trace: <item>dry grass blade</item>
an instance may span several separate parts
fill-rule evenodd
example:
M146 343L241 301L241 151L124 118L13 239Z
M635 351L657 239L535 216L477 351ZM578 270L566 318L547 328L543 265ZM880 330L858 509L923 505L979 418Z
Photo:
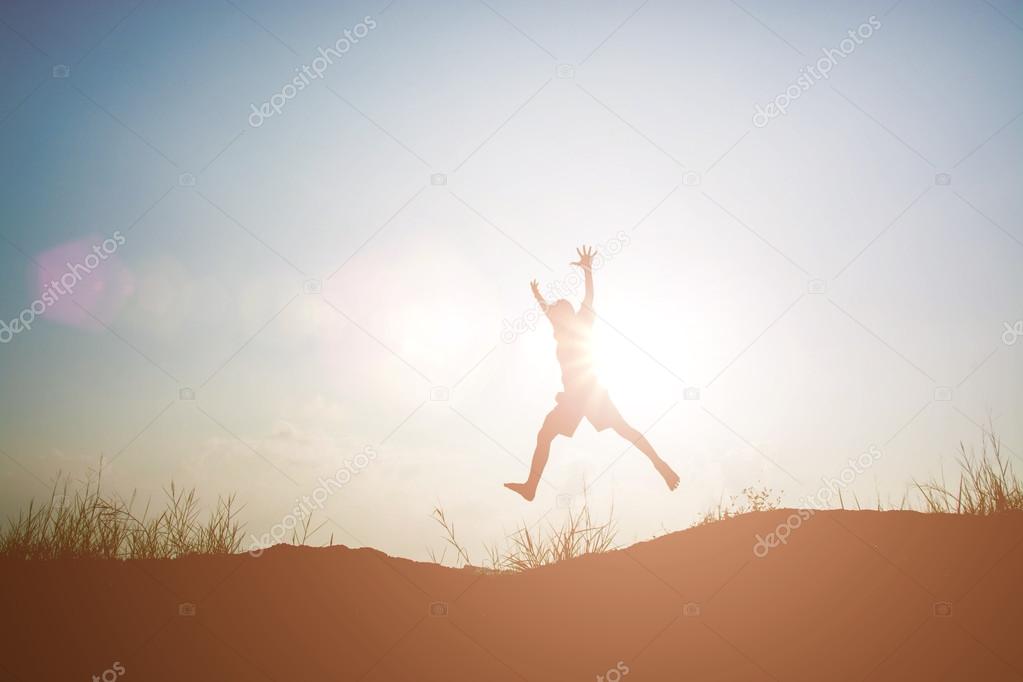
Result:
M458 542L455 532L454 524L447 519L444 511L440 508L435 508L432 514L432 518L441 526L444 531L444 541L454 549L456 553L456 560L462 560L465 565L471 565L471 561L468 553L464 546Z

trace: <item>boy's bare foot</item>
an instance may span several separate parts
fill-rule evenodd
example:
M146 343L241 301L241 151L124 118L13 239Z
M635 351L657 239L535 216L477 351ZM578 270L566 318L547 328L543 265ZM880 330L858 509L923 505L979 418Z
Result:
M519 494L527 501L532 501L535 496L535 487L531 487L524 483L505 483L504 486L510 490Z
M680 478L674 470L664 461L661 460L655 463L655 467L662 476L670 490L674 490L679 486Z

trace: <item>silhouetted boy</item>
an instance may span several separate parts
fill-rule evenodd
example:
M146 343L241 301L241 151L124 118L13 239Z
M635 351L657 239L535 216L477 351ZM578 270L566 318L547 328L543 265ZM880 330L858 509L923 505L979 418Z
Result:
M547 415L539 432L528 479L525 483L505 483L506 487L530 501L534 498L536 489L549 456L550 446L555 437L560 434L571 437L584 416L598 431L610 428L634 445L647 456L672 490L679 486L679 476L657 454L643 435L624 420L595 376L592 364L591 334L595 316L592 306L593 299L592 262L595 251L585 246L577 250L579 260L571 264L583 268L585 275L585 295L580 309L577 313L568 301L562 299L550 304L545 301L535 280L531 284L533 295L552 324L557 346L556 354L561 367L564 391L556 395L557 404Z

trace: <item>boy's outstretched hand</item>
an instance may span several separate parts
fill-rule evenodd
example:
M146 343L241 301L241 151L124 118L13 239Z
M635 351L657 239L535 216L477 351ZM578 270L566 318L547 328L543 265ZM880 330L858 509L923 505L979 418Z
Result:
M532 280L530 284L531 289L534 297L540 306L542 310L546 313L547 309L549 305L544 298L540 292L538 283L536 280Z
M590 270L592 266L592 261L596 252L594 248L583 245L581 248L577 248L577 255L579 256L579 260L571 263L570 264L579 266L585 270Z

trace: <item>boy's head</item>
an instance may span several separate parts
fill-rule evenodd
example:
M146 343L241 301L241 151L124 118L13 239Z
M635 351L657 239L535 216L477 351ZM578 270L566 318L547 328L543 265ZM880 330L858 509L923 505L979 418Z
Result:
M567 300L559 299L549 306L548 311L548 315L553 325L557 326L568 321L574 316L575 312L572 306Z

